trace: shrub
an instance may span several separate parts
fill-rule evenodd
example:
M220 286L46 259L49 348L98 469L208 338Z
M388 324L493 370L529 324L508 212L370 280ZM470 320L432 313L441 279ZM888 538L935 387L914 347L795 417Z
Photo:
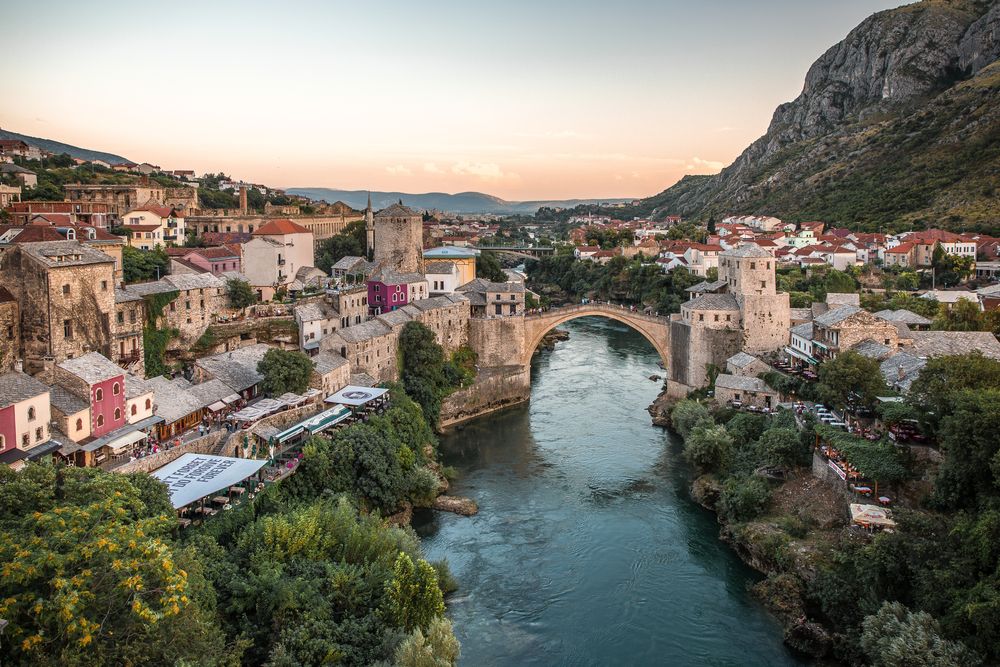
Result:
M867 616L862 623L861 646L874 667L962 667L981 663L961 642L947 640L942 637L939 623L927 612L912 612L900 603L886 601L876 614Z
M676 432L686 439L696 423L703 419L711 418L708 408L703 404L696 401L688 400L682 400L675 406L671 412L671 424Z
M751 520L763 513L769 503L771 493L769 485L764 479L754 476L729 478L724 484L719 505L721 513L731 521L742 522Z
M733 442L732 437L722 425L717 424L708 416L699 421L691 430L685 441L684 453L687 460L702 472L706 472L721 469L728 460Z
M804 448L797 431L789 428L771 428L764 432L757 442L757 448L762 459L769 465L782 466L792 466L803 465L807 462L809 454L809 448Z

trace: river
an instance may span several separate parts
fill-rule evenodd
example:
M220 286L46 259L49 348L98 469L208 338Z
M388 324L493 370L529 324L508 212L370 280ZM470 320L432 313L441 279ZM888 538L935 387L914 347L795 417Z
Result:
M687 494L688 474L675 437L651 425L646 409L661 386L647 377L660 371L653 347L637 332L606 319L590 318L569 322L570 340L558 343L555 351L535 355L531 403L470 422L442 439L443 462L459 470L451 492L475 498L481 513L471 518L424 512L413 520L429 559L447 558L461 588L449 599L449 614L462 645L462 665L799 665L782 644L780 627L746 591L757 576L720 542L714 516L693 503Z

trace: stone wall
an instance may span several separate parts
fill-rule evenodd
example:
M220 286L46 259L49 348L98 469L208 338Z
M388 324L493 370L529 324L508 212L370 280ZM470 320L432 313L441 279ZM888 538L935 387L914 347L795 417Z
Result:
M112 472L124 474L136 472L142 472L149 473L163 467L187 453L206 454L212 454L219 442L229 433L223 429L202 437L187 442L177 447L159 452L155 454L132 461L112 469Z
M527 401L530 396L530 367L519 366L485 369L478 375L473 385L455 392L446 398L442 404L439 427L443 429L482 415Z
M488 318L471 318L469 322L468 345L478 354L478 364L482 367L498 367L520 365L525 355L525 324L523 316L516 317Z
M776 350L788 344L789 338L790 317L789 296L786 292L769 295L748 295L741 298L743 326L742 349L751 354L760 354Z
M19 310L17 301L11 300L7 301L0 301L0 338L3 342L0 346L0 373L5 373L14 369L15 364L20 358L21 343L20 336L21 330L19 316Z
M423 244L423 230L421 217L417 215L397 218L382 217L376 216L374 220L375 234L374 261L401 273L423 272L422 248Z

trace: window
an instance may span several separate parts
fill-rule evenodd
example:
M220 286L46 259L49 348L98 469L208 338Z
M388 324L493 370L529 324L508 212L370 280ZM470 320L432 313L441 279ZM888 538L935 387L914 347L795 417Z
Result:
M766 288L766 281L762 280L761 283L761 287L762 289Z
M117 396L120 392L120 386L117 382L113 384L113 394Z
M103 389L99 388L95 390L95 400L98 401L102 401L103 399Z
M75 425L75 430L80 432L83 428L83 423L81 418L77 418Z
M751 262L750 264L750 268L751 270L755 270L755 262Z
M115 421L119 421L122 417L122 412L120 408L116 408L114 414L114 419Z
M2 435L0 435L0 451L3 451L5 448L5 437Z
M499 301L501 299L501 295L500 294L496 294L495 296L495 300Z
M151 410L151 399L147 398L145 401L145 409L149 410L150 408Z
M719 320L720 319L718 314L715 314L714 317L714 321L718 322Z
M130 311L129 316L130 323L135 323L137 318L137 315L135 310L131 310L133 311Z
M30 445L29 438L29 434L25 432L22 436L21 441L22 447L26 448Z
M29 421L34 421L36 418L36 410L34 406L30 406L28 410L28 412L27 417Z
M102 280L101 283L101 290L103 291L107 291L108 287L108 283L106 280Z
M700 321L704 321L704 314L699 314L698 319Z
M96 422L98 427L103 427L104 423L104 416L100 414L97 418Z
M35 440L36 442L40 442L43 438L43 428L41 427L37 427L35 431Z
M64 284L62 288L62 291L63 295L69 295L71 290L70 285L68 284Z
M124 314L122 311L118 311L117 314L117 323L120 324L124 324Z
M190 300L188 300L185 302L186 310L190 310L191 308L191 304Z
M495 307L495 314L497 315L501 315L502 313L502 305L500 304L496 304Z
M72 325L72 321L66 318L63 322L64 334L64 338L68 339L72 339L73 337Z

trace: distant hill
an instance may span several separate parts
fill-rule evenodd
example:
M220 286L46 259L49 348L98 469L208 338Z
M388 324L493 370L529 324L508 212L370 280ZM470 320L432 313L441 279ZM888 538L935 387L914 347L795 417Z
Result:
M631 199L582 199L538 201L507 201L491 195L477 192L412 194L410 193L371 191L373 208L379 209L401 200L405 205L422 210L434 209L456 213L533 214L541 207L557 207L568 208L583 204L627 202ZM353 191L313 187L285 188L287 193L332 203L340 200L356 209L365 209L369 192L361 189Z
M705 219L728 214L767 214L794 221L817 220L872 231L930 225L1000 233L1000 38L1000 2L984 0L928 0L875 14L864 21L810 66L800 97L777 108L766 134L749 146L730 166L713 176L687 177L672 187L641 202L637 210Z
M6 130L0 128L0 139L21 140L28 144L56 154L66 153L72 157L88 160L102 160L112 164L131 161L121 156L104 152L81 148L53 140L29 136Z

